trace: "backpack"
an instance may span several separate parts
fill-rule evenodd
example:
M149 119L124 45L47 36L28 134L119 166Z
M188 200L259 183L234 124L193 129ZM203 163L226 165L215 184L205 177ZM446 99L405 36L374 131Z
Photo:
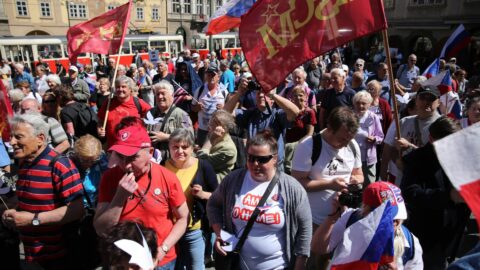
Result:
M139 116L140 118L142 114L142 108L140 103L139 98L134 96L133 99L135 106L137 109Z
M75 132L76 138L86 134L89 134L93 136L98 137L97 131L98 119L97 115L95 114L89 106L83 103L77 102L71 107L78 113L77 118L77 122L75 125Z
M321 133L317 133L317 134L312 135L312 141L313 145L311 157L312 165L313 166L319 158L321 153L322 145ZM352 141L351 140L348 144L349 149L350 148L354 155L355 160L357 156L357 151Z

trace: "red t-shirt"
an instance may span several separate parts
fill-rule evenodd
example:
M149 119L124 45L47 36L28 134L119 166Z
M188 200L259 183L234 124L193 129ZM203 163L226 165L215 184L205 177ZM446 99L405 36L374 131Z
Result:
M119 221L123 221L127 220L140 222L145 226L151 228L157 232L158 246L161 246L165 239L170 233L174 224L173 220L172 209L181 206L186 200L181 185L176 175L158 164L151 162L151 179L148 173L144 174L137 182L139 186L133 199L128 198L125 204ZM99 196L98 203L111 202L117 190L118 184L124 173L119 167L115 167L105 172L100 183ZM175 259L176 257L175 248L171 247L169 251L158 265L163 265Z
M316 120L315 111L307 107L304 111L300 112L298 116L296 118L294 123L286 132L286 142L288 143L295 142L299 140L305 136L307 132L307 125L311 125L315 126L317 122Z
M150 105L139 98L139 102L141 107L141 115L139 115L138 110L134 102L133 97L130 97L130 99L124 103L120 103L117 98L113 98L111 101L106 128L107 148L113 145L115 138L115 128L120 121L125 117L130 116L141 117L143 118L150 109ZM103 125L103 122L105 118L106 108L108 101L106 101L101 108L98 113L99 123Z

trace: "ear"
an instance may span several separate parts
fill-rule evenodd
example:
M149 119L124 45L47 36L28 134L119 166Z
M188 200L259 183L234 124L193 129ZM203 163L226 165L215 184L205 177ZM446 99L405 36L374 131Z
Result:
M45 134L42 133L37 135L38 142L38 146L41 147L46 144L47 138Z

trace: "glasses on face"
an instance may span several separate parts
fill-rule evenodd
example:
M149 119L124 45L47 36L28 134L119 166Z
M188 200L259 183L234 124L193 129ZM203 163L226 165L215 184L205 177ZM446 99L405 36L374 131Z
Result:
M274 156L274 155L263 156L259 156L253 155L248 154L247 160L249 161L247 162L253 163L258 162L260 164L264 164L269 162Z
M355 66L359 67L363 66L363 64L356 64Z

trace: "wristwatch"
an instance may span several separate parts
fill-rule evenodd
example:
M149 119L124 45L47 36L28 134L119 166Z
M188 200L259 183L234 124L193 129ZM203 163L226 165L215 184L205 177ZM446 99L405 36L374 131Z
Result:
M39 226L40 224L40 220L38 216L39 216L39 213L35 213L33 218L32 221L32 225L35 226Z
M161 248L161 249L166 255L168 253L169 249L167 245L163 244L162 244L160 248Z

